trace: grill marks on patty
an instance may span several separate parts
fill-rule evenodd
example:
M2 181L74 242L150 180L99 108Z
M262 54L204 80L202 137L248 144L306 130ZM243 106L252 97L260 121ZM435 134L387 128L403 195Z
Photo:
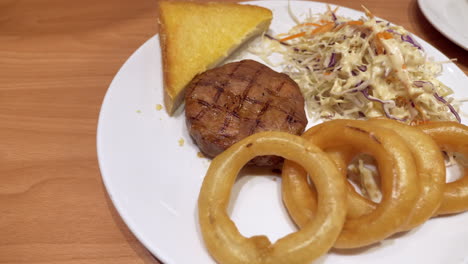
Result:
M241 139L257 132L264 131L283 131L298 134L302 133L307 123L304 108L304 100L296 83L284 74L278 73L259 63L251 60L244 61L227 64L216 69L210 70L195 77L189 85L186 96L186 120L191 135L205 155L213 157Z

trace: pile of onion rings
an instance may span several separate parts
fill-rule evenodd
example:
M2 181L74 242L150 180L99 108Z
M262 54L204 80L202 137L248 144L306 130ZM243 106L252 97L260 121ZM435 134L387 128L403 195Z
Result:
M245 138L218 156L213 160L202 185L198 202L199 220L203 237L208 250L218 263L310 263L333 248L358 248L378 242L396 233L409 230L422 224L433 216L463 212L468 210L468 168L464 169L463 177L451 183L446 183L446 168L442 151L458 152L468 158L468 127L454 122L432 122L417 126L411 126L387 119L372 119L367 121L347 120L334 120L320 124L309 129L300 137L281 132L262 132ZM240 169L252 158L261 155L277 155L285 158L282 173L282 192L284 204L299 230L280 239L272 245L266 236L243 237L226 212L232 186ZM382 201L376 203L360 195L346 179L348 164L360 153L374 156L381 181Z

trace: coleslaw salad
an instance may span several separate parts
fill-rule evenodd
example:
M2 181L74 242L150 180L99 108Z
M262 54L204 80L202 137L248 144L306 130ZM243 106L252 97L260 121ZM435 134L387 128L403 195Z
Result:
M461 121L458 111L461 103L450 97L454 92L437 79L442 70L442 62L436 62L428 58L421 46L404 28L378 19L364 7L366 15L358 20L354 20L336 15L338 7L333 10L329 7L327 12L318 14L309 14L304 21L299 21L294 14L290 14L297 24L288 32L274 36L266 35L262 42L249 50L270 64L268 57L276 53L282 56L281 69L298 83L305 98L309 117L313 119L336 119L340 118L359 119L383 116L408 123L418 123L435 120L444 120Z

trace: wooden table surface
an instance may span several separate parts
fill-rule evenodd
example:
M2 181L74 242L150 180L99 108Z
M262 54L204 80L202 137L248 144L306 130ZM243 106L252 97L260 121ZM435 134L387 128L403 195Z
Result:
M159 263L136 239L127 228L112 205L103 186L96 156L96 126L101 103L112 78L130 55L149 38L157 33L156 0L86 0L74 1L52 0L0 0L0 263ZM468 74L468 53L445 38L426 20L418 7L416 0L341 0L330 2L359 10L362 3L376 15L403 26L430 43L451 58L458 58L457 65Z

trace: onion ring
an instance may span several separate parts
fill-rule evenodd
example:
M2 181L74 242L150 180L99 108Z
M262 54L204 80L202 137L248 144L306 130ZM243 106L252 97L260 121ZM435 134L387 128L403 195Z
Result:
M456 122L432 122L418 126L422 131L432 137L442 150L457 152L462 154L468 157L468 127ZM456 213L468 210L468 169L465 167L463 177L454 182L446 183L441 205L437 213L439 215Z
M355 248L365 246L382 240L398 231L407 221L416 204L419 193L416 171L412 155L400 136L390 130L367 124L363 121L347 120L333 120L318 125L305 132L303 137L323 149L335 148L344 145L351 146L359 151L371 154L377 161L379 171L382 178L382 185L383 197L381 202L371 213L352 219L348 218L344 225L341 233L334 246L338 248ZM291 216L299 227L305 226L313 215L312 208L307 206L314 201L309 197L313 197L312 190L307 183L307 174L303 169L297 170L300 166L292 166L291 161L285 161L282 177L284 202Z
M346 216L345 191L345 181L327 155L320 149L301 137L282 132L261 132L248 137L235 144L215 158L212 162L203 182L198 201L198 211L201 230L207 248L216 261L223 264L239 264L249 263L254 264L309 263L328 251L332 247L341 231ZM319 194L317 209L314 219L303 225L299 231L290 234L271 244L266 236L256 236L249 238L242 236L226 212L232 186L240 169L253 157L263 155L278 155L303 165L310 174Z
M418 176L418 181L420 185L420 194L415 208L407 223L403 226L402 231L409 230L422 224L436 213L440 206L445 185L445 179L446 171L443 157L437 144L432 138L416 128L401 123L394 120L386 119L372 119L368 121L379 126L390 129L399 134L408 147L414 159Z

